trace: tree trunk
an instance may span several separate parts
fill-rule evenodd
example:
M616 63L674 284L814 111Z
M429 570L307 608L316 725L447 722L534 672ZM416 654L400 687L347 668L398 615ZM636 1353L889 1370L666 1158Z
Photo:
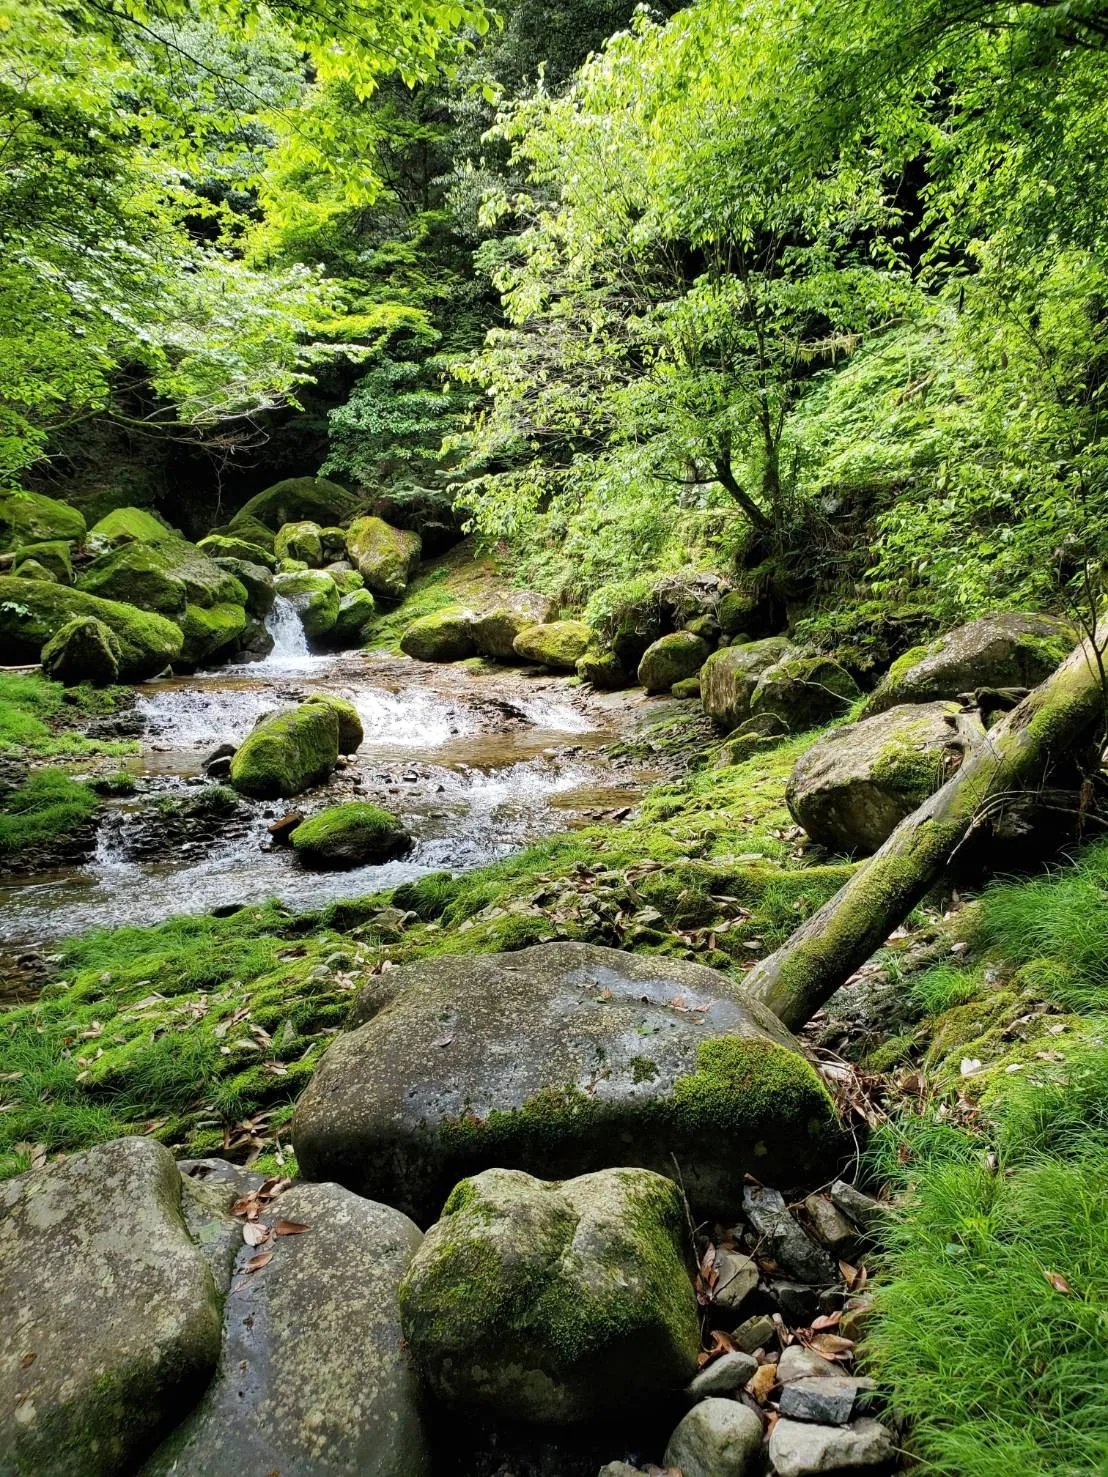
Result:
M1105 691L1100 655L1108 638L1108 624L1101 624L1091 640L1076 648L1061 666L1000 721L943 787L897 827L887 841L835 896L797 930L786 943L747 974L744 988L763 1002L791 1029L798 1029L866 961L929 890L969 834L1003 809L1004 800L1040 785L1052 761L1060 761L1090 739L1105 720Z
M729 461L725 456L715 460L716 479L733 498L754 526L761 532L770 532L773 526L772 520L744 489L740 485L735 477Z

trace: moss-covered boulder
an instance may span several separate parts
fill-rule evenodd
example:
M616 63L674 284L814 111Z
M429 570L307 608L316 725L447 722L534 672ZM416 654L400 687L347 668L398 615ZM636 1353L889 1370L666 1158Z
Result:
M56 540L19 546L15 566L17 574L23 568L25 563L32 560L38 565L48 570L55 581L68 585L73 583L73 567L69 543L62 540Z
M588 649L593 639L591 628L581 620L562 620L528 627L515 638L514 647L517 658L547 666L556 670L575 671L577 663Z
M350 556L371 591L376 595L395 600L401 599L418 566L421 552L421 543L418 534L395 528L376 517L363 517L353 522L347 531L347 548Z
M290 841L298 859L303 865L316 870L344 870L387 861L409 849L413 840L396 816L378 807L364 802L350 802L328 808L305 821L290 833Z
M668 693L674 683L696 675L711 653L711 646L700 636L685 629L663 636L649 646L640 661L637 673L638 680L648 693Z
M196 548L213 560L232 559L262 566L271 571L275 570L277 561L271 544L267 546L234 536L211 534L199 541Z
M131 542L156 544L164 541L179 540L182 536L158 516L146 509L137 507L124 507L113 510L89 529L89 542L98 541L113 545Z
M288 558L301 560L311 567L319 566L323 561L320 525L307 519L285 524L278 531L274 545L274 553L278 560Z
M344 560L346 555L346 530L341 527L331 526L320 528L319 534L322 551L322 556L325 561Z
M259 799L287 798L299 794L325 779L334 769L339 753L339 718L330 706L319 703L304 703L291 710L279 711L262 719L236 752L231 764L230 783L240 793Z
M862 694L852 675L829 657L787 656L762 673L750 700L751 716L772 715L780 720L786 732L798 733L843 716Z
M248 624L244 605L223 603L210 606L202 606L189 603L176 619L181 629L183 640L180 661L185 665L194 666L218 655L226 654L237 642Z
M674 698L681 700L690 700L699 699L701 695L701 686L699 676L686 678L674 683L671 689L671 693Z
M342 595L346 595L364 589L365 583L364 579L360 572L347 560L336 560L323 566L323 570L334 582Z
M359 507L359 500L337 483L318 477L296 477L282 480L253 497L231 518L229 527L233 530L242 529L256 521L275 531L287 524L309 519L321 526L333 526L344 523L355 515Z
M758 600L752 595L740 590L732 590L722 596L716 610L716 618L723 634L729 637L751 630L756 623Z
M949 700L981 687L1032 687L1046 678L1074 647L1078 636L1070 623L1050 616L1002 611L951 631L926 646L913 648L897 660L865 704L866 717L899 704Z
M510 663L519 661L514 645L516 637L532 626L549 623L554 612L554 601L549 597L537 592L522 590L513 592L495 607L480 614L473 622L473 639L479 654L490 659Z
M485 1409L506 1420L564 1424L631 1407L678 1392L697 1371L700 1320L689 1274L684 1201L674 1181L642 1169L614 1168L552 1184L518 1171L494 1168L459 1183L413 1259L399 1292L403 1332L417 1368L436 1397L450 1407Z
M276 570L277 574L289 574L307 571L309 567L306 561L289 557L277 559Z
M376 977L355 1003L351 1030L331 1043L298 1106L293 1131L300 1172L311 1180L331 1180L404 1209L423 1225L431 1221L458 1179L495 1165L561 1179L598 1169L630 1165L672 1176L677 1162L694 1205L713 1214L732 1215L740 1205L744 1173L772 1164L775 1178L790 1184L828 1164L840 1147L831 1100L794 1039L769 1012L723 974L690 963L564 942L484 957L441 956Z
M473 632L474 614L468 610L450 607L417 619L404 632L400 641L401 650L414 659L430 662L453 662L473 656L476 650Z
M110 1142L0 1184L0 1447L4 1472L53 1474L57 1477L109 1477L137 1470L157 1436L187 1413L208 1382L220 1352L220 1302L206 1252L191 1239L182 1211L181 1179L170 1152L150 1137Z
M0 551L54 540L82 542L86 532L85 519L79 511L62 501L39 494L24 492L0 492Z
M122 660L120 645L112 630L102 621L90 616L78 616L68 621L57 630L43 646L40 658L45 675L66 685L77 685L84 682L105 686L118 682Z
M901 821L927 799L961 763L967 745L974 747L984 739L984 727L976 716L961 713L958 704L938 702L924 705L900 705L858 723L845 725L820 738L798 761L787 785L786 800L792 816L814 840L834 850L868 854L878 849Z
M305 632L310 639L320 640L331 632L338 618L340 599L338 588L326 574L316 569L278 573L275 579L276 593L291 602L300 616Z
M238 517L234 523L218 526L210 530L208 537L223 537L234 538L261 548L273 555L276 534L274 530L253 516Z
M752 696L761 674L788 653L788 642L782 637L771 637L763 640L721 650L709 656L700 671L701 691L705 710L722 732L731 732L749 716Z
M627 671L620 659L613 650L587 652L576 663L576 673L582 680L587 681L600 690L621 690L634 685L634 678Z
M364 589L357 589L340 596L338 616L327 638L330 645L342 648L363 645L368 629L376 615L376 603L371 593Z
M105 600L62 585L0 576L0 643L11 662L37 662L44 644L69 621L78 616L93 616L111 629L120 647L120 681L139 681L163 671L181 653L182 637L179 627L167 618L115 601Z
M346 755L353 754L360 746L364 740L364 728L357 708L350 702L330 692L316 691L306 701L311 704L320 704L334 713L339 723L339 752Z
M28 558L14 566L13 572L16 577L24 579L38 580L53 583L58 582L57 577L53 570L41 564L33 558Z
M236 579L246 593L246 610L256 617L264 617L273 606L276 593L275 577L266 566L231 557L217 557L212 560L218 567Z
M188 604L204 607L232 604L246 606L247 591L234 575L222 568L188 541L175 537L169 537L155 544L134 541L121 544L101 555L88 566L77 581L77 588L101 598L119 600L146 609L176 616Z

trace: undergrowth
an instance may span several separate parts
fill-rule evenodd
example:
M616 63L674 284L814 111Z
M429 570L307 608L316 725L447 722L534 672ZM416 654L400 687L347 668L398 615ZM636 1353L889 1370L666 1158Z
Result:
M91 818L99 804L98 797L89 786L76 781L63 770L47 768L35 772L18 788L5 796L0 807L0 856L12 854L30 846L42 845L77 829Z
M89 685L65 687L37 673L0 673L0 753L18 751L29 756L54 757L79 757L93 755L119 756L138 751L138 741L94 740L72 731L72 727L91 717L113 712L123 696L130 697L130 688L96 688Z

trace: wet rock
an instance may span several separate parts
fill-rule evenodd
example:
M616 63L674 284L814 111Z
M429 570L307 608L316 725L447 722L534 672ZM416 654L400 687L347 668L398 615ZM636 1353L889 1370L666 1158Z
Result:
M689 1395L698 1400L709 1396L729 1394L743 1387L754 1375L758 1367L757 1361L747 1353L732 1350L710 1363L693 1379L688 1387Z
M661 637L647 648L640 661L637 672L638 681L648 693L669 692L674 683L696 676L711 653L711 647L700 636L688 631L679 631Z
M783 658L761 674L750 700L751 716L769 715L778 719L789 733L799 733L844 715L846 711L861 695L861 691L849 672L828 657L789 656Z
M335 714L339 725L339 754L344 755L354 754L364 741L364 731L362 721L357 709L352 703L328 691L318 690L313 692L306 701L309 704L322 706Z
M789 649L784 637L772 637L740 646L731 646L709 656L700 671L701 693L705 711L722 732L731 732L749 716L751 700L761 674L784 656Z
M82 542L86 531L85 519L77 509L62 501L31 492L5 492L0 495L0 548L5 550L52 541Z
M276 530L286 524L302 520L312 520L322 526L335 526L354 516L360 501L335 482L315 477L297 477L282 480L253 497L232 517L229 527L230 531L246 530L258 522L268 529Z
M374 805L362 802L351 802L329 808L309 818L290 833L289 840L298 859L307 867L317 870L341 870L385 861L411 848L412 838L396 817Z
M477 649L474 637L474 617L471 611L459 608L448 608L417 619L404 632L400 641L401 650L407 655L417 660L429 662L451 662L465 659L474 655Z
M754 1229L766 1254L789 1274L808 1283L827 1284L839 1281L839 1271L836 1263L823 1248L815 1243L791 1216L780 1193L770 1187L747 1185L743 1194L743 1211Z
M889 1431L875 1420L865 1418L848 1427L808 1424L785 1418L778 1420L770 1436L769 1453L774 1472L780 1477L811 1477L824 1473L844 1473L882 1467L894 1460L895 1450Z
M817 1353L798 1344L792 1344L783 1351L778 1361L777 1378L779 1384L785 1385L797 1380L819 1378L838 1378L841 1374L841 1366Z
M833 1205L862 1231L871 1232L878 1227L883 1217L888 1214L889 1207L884 1203L842 1180L836 1180L831 1187L830 1194Z
M774 1340L776 1327L772 1319L766 1315L755 1315L738 1325L730 1334L731 1341L739 1351L751 1354L760 1349L767 1349Z
M348 528L347 545L350 556L373 594L394 600L401 600L419 563L421 552L421 542L418 534L392 527L379 518L367 517L358 519Z
M209 772L212 766L224 760L230 761L236 751L236 745L228 742L219 745L202 759L202 767Z
M185 1414L204 1388L219 1355L219 1298L206 1257L190 1238L181 1210L181 1180L170 1153L151 1139L128 1138L106 1144L0 1184L0 1450L12 1471L52 1473L62 1477L100 1477L132 1471L163 1429Z
M822 1376L797 1379L785 1384L780 1395L779 1408L781 1416L811 1423L831 1425L845 1425L864 1408L875 1387L873 1380L851 1378L843 1376Z
M743 1302L759 1283L759 1270L753 1258L721 1248L716 1251L714 1262L715 1281L712 1290L713 1305L736 1313Z
M288 559L302 560L310 567L318 567L323 561L320 525L307 519L284 524L277 532L274 544L274 553L277 560Z
M672 1434L664 1455L664 1466L680 1469L683 1477L746 1477L756 1471L761 1450L763 1429L761 1419L744 1405L731 1399L709 1398L696 1405L684 1418Z
M592 639L591 629L582 621L563 620L528 627L515 638L514 649L517 657L559 670L575 671L577 662L586 652Z
M699 1344L698 1317L684 1250L685 1222L680 1192L671 1180L639 1169L613 1169L552 1184L513 1170L493 1169L460 1183L449 1197L441 1220L430 1229L399 1292L402 1324L414 1361L435 1395L451 1406L480 1406L508 1419L550 1423L572 1422L682 1387L695 1370Z
M397 1288L421 1240L417 1227L393 1209L353 1196L334 1185L296 1185L281 1196L262 1224L280 1219L308 1227L303 1233L276 1238L269 1262L251 1273L245 1265L260 1254L257 1247L242 1247L225 1309L223 1346L216 1375L199 1405L143 1468L144 1477L167 1474L310 1473L315 1477L354 1473L362 1477L426 1477L430 1464L414 1376L403 1349L396 1303Z
M276 594L290 601L300 616L306 635L311 639L321 639L330 633L338 618L340 603L339 589L326 574L319 570L302 570L286 573L278 573L275 579Z
M367 629L376 616L376 603L371 593L366 589L358 588L340 596L339 608L335 623L328 635L328 644L342 648L361 645L366 638Z
M696 1205L737 1210L744 1171L770 1161L796 1179L837 1152L838 1134L831 1103L818 1077L781 1024L724 975L693 964L566 942L484 957L441 956L387 972L355 1002L351 1030L331 1043L297 1108L293 1136L301 1172L310 1179L333 1179L429 1220L459 1178L494 1164L564 1177L615 1164L632 1164L672 1174L675 1159Z
M118 680L122 658L120 645L112 630L103 621L91 616L78 616L62 625L43 646L40 658L44 674L67 685L75 685L86 682L101 686L111 685Z
M519 661L514 645L516 637L529 628L549 622L556 606L550 597L531 591L517 591L512 593L498 606L479 615L473 622L472 635L478 652L489 659L512 663Z
M290 711L279 712L263 719L247 737L232 759L230 782L240 793L260 799L295 796L326 778L333 771L339 752L339 719L331 708L319 703L305 703Z
M292 811L281 817L267 828L268 833L273 839L275 844L282 845L290 844L289 839L292 832L306 819L301 811Z

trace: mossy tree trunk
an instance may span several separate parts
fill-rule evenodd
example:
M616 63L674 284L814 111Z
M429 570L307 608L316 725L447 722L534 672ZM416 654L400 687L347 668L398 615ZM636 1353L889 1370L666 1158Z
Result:
M869 862L777 951L757 965L745 978L746 991L762 1001L792 1030L801 1027L882 943L932 886L960 846L975 829L993 825L1007 803L1039 786L1052 767L1104 732L1106 699L1101 656L1108 641L1108 624L1102 623L1092 637L1074 650L1064 663L997 724L946 785L903 821Z

